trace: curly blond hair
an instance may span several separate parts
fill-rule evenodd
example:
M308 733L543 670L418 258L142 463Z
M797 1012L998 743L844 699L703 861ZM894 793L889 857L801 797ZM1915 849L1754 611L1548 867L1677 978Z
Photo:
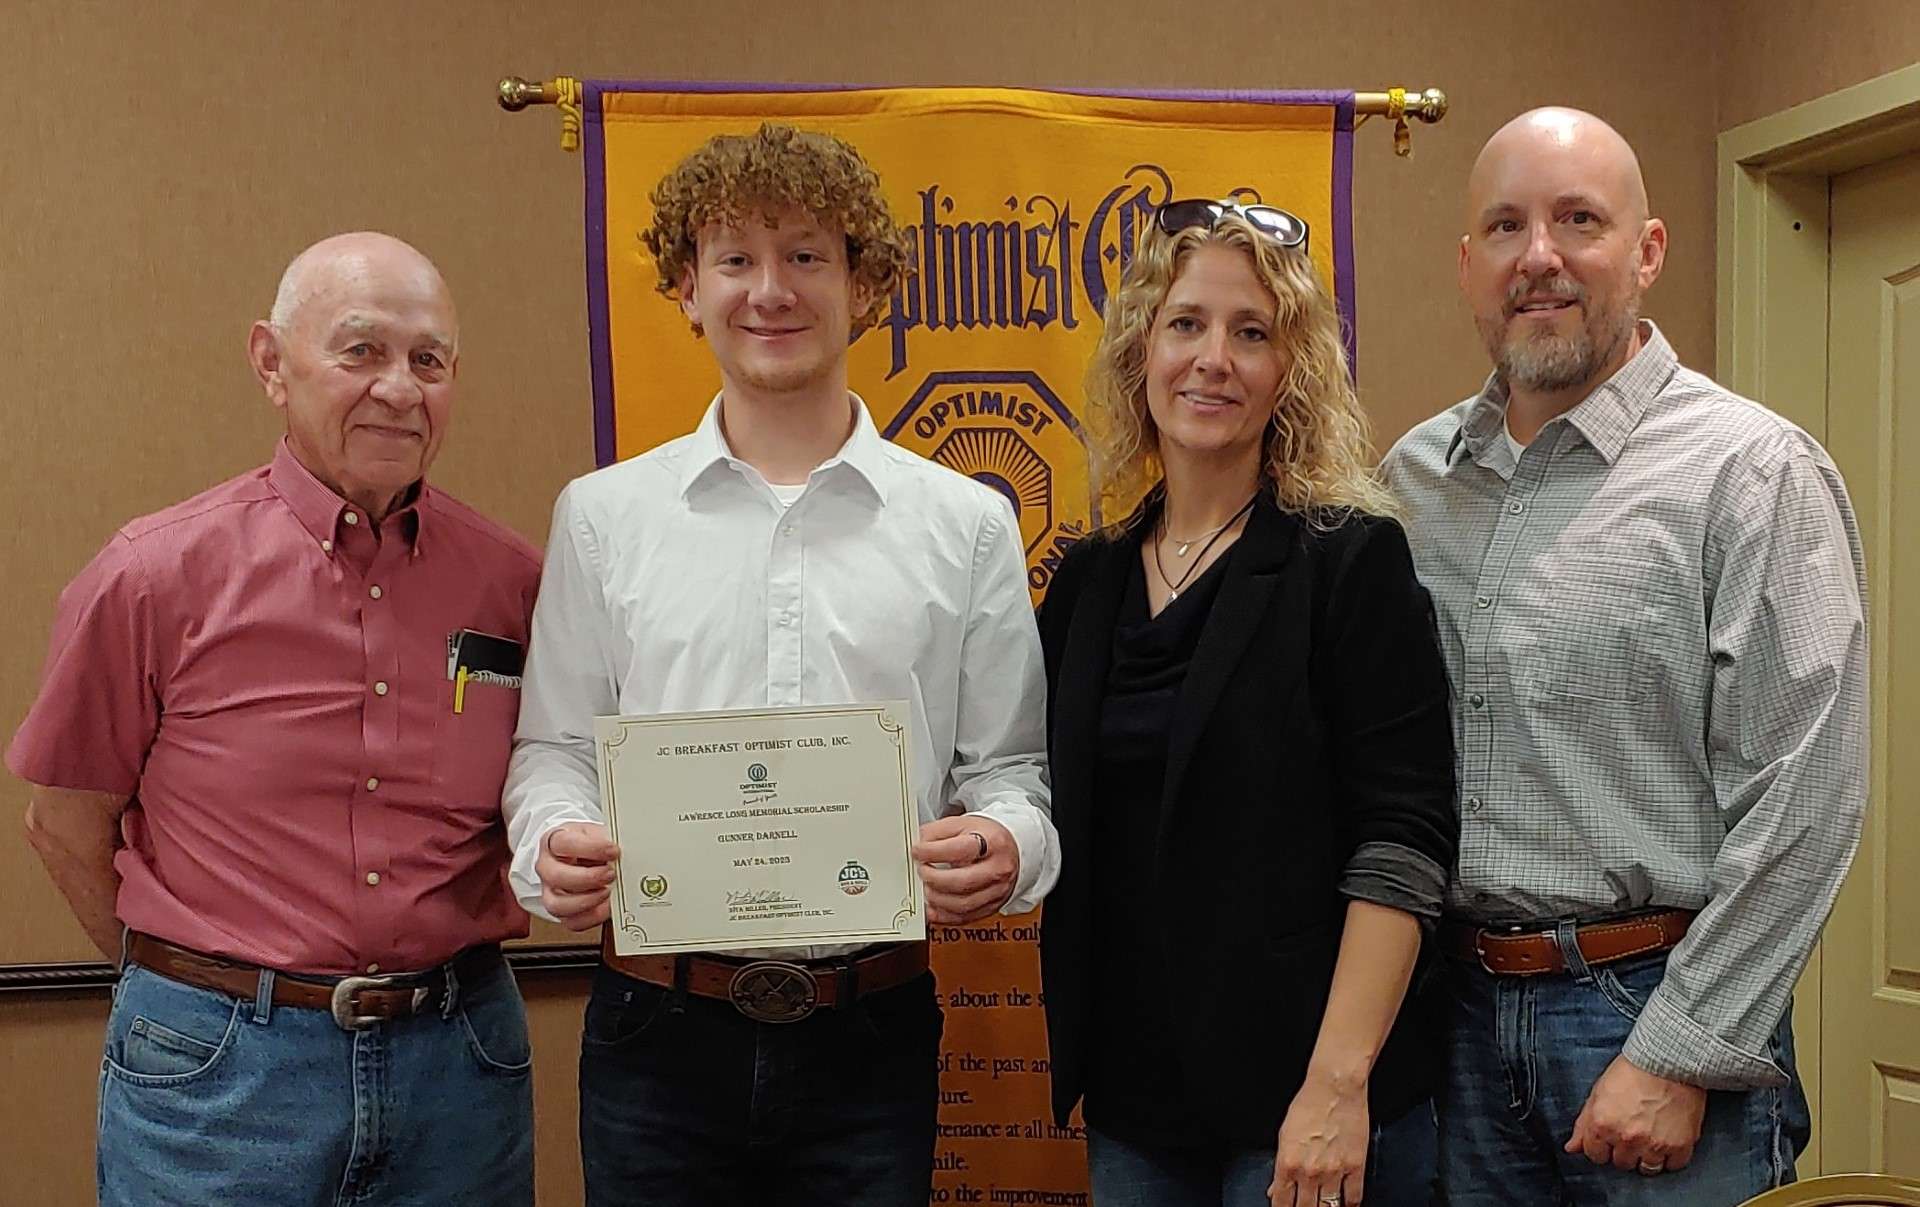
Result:
M1182 266L1196 248L1211 244L1244 252L1276 304L1275 343L1289 359L1272 418L1265 431L1262 470L1278 505L1323 530L1337 527L1353 513L1397 516L1395 501L1374 472L1370 427L1351 380L1337 307L1305 251L1285 249L1236 214L1225 213L1212 228L1190 227L1168 237L1150 222L1120 284L1107 301L1102 334L1087 374L1086 401L1094 441L1093 486L1097 497L1116 507L1156 489L1162 477L1158 432L1147 405L1146 368L1154 321Z
M751 215L764 219L793 209L805 213L825 227L844 232L853 281L865 287L866 304L852 316L852 332L857 335L876 323L895 283L909 272L909 244L880 191L879 177L854 148L842 139L769 122L750 135L715 135L675 167L652 190L653 222L639 237L654 258L658 271L657 290L678 301L684 274L697 263L697 234L711 223L736 226Z

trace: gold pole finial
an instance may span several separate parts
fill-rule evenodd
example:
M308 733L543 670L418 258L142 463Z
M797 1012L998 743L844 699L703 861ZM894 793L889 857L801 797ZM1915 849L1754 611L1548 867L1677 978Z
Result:
M1420 92L1408 94L1405 99L1407 114L1429 124L1436 123L1444 118L1448 112L1449 102L1445 92L1437 88L1429 88Z
M542 84L515 76L502 78L497 87L497 100L502 109L517 113L531 105L550 103L554 99L547 94Z
M497 101L502 108L510 112L518 112L532 105L554 104L562 111L561 147L565 151L576 152L580 149L584 87L578 79L564 76L545 82L531 81L512 75L499 80L496 91Z

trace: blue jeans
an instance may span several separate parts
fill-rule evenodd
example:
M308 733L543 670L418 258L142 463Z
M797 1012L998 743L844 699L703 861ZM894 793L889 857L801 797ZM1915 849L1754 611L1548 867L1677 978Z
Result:
M191 987L130 964L114 992L100 1086L97 1157L101 1207L328 1207L349 1204L485 1207L524 1207L533 1203L531 1060L523 1004L505 962L486 975L457 984L446 1012L386 1023L361 1032L344 1032L326 1010L272 1006L270 972L254 1000Z
M864 997L848 1008L823 1009L798 1022L771 1024L748 1020L729 1002L669 991L601 966L585 1015L580 1070L580 1130L587 1203L592 1207L721 1207L765 1203L794 1207L905 1207L928 1202L931 1184L943 1019L930 974Z
M1276 1147L1213 1151L1148 1147L1120 1140L1089 1126L1087 1132L1090 1183L1094 1207L1268 1207L1267 1190L1273 1179ZM1432 1201L1436 1143L1435 1117L1431 1105L1423 1103L1392 1124L1374 1127L1368 1154L1364 1199L1365 1207L1427 1207Z
M1710 1092L1701 1134L1688 1167L1653 1176L1593 1164L1582 1154L1562 1151L1593 1085L1621 1050L1640 1011L1665 974L1666 955L1657 954L1590 968L1580 961L1568 975L1497 976L1472 963L1448 960L1454 993L1447 1080L1440 1100L1442 1201L1452 1207L1504 1207L1519 1203L1548 1207L1635 1204L1710 1207L1739 1204L1762 1191L1792 1181L1794 1156L1805 1143L1811 1121L1793 1062L1790 1010L1781 1020L1770 1045L1772 1059L1789 1076L1789 1086L1738 1092Z

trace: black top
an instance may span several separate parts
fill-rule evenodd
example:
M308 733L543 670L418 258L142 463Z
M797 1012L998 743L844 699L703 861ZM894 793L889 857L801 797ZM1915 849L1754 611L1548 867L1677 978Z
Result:
M1144 569L1136 557L1115 628L1099 729L1099 755L1094 771L1094 796L1100 815L1094 827L1093 893L1100 924L1094 930L1095 971L1085 1115L1091 1123L1113 1136L1146 1143L1205 1142L1205 1104L1192 1101L1170 1034L1178 999L1141 983L1137 970L1140 944L1156 934L1161 903L1143 888L1154 881L1154 838L1166 765L1167 739L1180 690L1232 552L1231 547L1156 616L1149 616Z
M1178 1075L1178 1100L1213 1143L1269 1145L1302 1081L1325 1009L1348 901L1364 898L1435 916L1458 838L1449 692L1427 595L1417 581L1404 533L1394 521L1359 514L1318 528L1262 496L1206 599L1181 598L1162 616L1179 623L1179 603L1207 604L1163 729L1159 774L1135 776L1117 878L1104 872L1113 759L1133 757L1107 739L1110 689L1129 595L1140 576L1141 541L1158 516L1150 504L1117 536L1084 539L1063 557L1039 613L1047 670L1053 816L1061 838L1062 872L1043 909L1041 949L1055 1116L1062 1123L1085 1094L1097 1122L1103 1090L1122 1081ZM1370 1083L1374 1118L1388 1122L1429 1094L1440 1049L1441 1008L1415 990L1404 1006ZM1135 1019L1125 1037L1108 1027L1109 1008L1157 1010L1159 1025ZM1159 1045L1161 1059L1141 1059L1143 1042Z

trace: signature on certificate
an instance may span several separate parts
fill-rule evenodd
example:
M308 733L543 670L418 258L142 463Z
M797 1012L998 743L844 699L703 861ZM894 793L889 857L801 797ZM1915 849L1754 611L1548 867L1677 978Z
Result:
M726 894L726 904L730 906L746 905L794 903L795 899L778 890L764 889L754 890L728 890Z

